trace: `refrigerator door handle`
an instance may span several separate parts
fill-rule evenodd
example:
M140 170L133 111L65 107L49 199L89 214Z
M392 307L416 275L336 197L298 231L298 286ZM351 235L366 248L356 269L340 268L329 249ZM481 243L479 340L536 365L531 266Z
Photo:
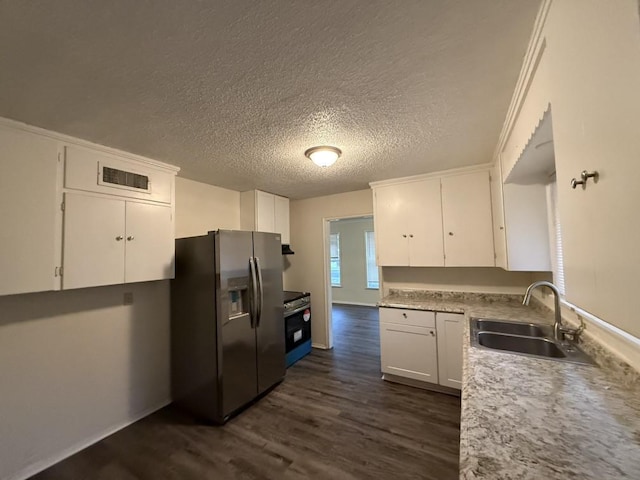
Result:
M251 299L250 303L251 307L250 317L251 323L251 327L254 328L257 326L258 310L258 288L256 272L256 263L254 257L250 257L249 260L251 278L252 290Z
M264 290L263 285L262 270L260 266L259 258L255 256L255 264L257 272L258 279L259 293L259 300L258 305L257 320L256 327L260 326L260 322L262 313L262 308L264 300Z

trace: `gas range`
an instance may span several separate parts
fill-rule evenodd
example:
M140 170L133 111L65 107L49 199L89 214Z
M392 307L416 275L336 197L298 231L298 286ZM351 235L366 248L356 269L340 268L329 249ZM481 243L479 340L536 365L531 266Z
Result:
M308 306L310 303L310 293L306 292L290 291L284 291L284 311L285 315L294 311L304 306Z
M286 358L286 364L287 368L306 355L311 352L311 312L310 293L306 292L284 291L284 298L285 344Z
M289 291L288 291L284 291L284 301L285 305L286 303L311 295L307 292Z

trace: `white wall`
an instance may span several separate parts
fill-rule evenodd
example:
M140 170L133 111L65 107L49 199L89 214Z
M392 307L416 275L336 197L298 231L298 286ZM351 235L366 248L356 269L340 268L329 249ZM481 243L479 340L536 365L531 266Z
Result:
M176 238L203 235L213 229L240 229L240 192L230 190L182 178L177 176L176 181Z
M121 427L170 402L169 363L169 282L162 281L116 286L0 297L0 479L25 478ZM134 294L134 305L123 306L123 295L126 291Z
M291 245L296 254L285 258L284 290L310 291L312 301L312 344L322 347L328 345L327 317L325 289L325 281L323 222L326 220L350 216L360 216L373 215L372 190L363 190L341 194L290 201Z
M340 233L341 275L341 287L332 287L332 299L334 303L341 303L371 305L375 305L379 298L379 289L367 289L366 284L366 261L365 232L374 230L373 218L368 216L363 218L353 218L338 220L330 222L331 233Z

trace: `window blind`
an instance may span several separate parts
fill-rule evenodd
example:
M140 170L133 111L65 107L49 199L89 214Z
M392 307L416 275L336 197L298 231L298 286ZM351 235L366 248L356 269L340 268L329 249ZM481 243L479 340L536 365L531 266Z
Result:
M375 237L373 231L365 231L365 243L366 265L366 272L367 288L378 289L379 287L379 274L376 262Z
M341 285L341 272L340 245L340 237L338 232L334 234L330 234L330 266L331 286L340 287Z
M562 236L561 223L558 208L557 187L557 183L554 178L553 182L547 185L547 201L548 209L551 256L551 260L553 273L553 281L562 295L565 296L565 285L562 240Z

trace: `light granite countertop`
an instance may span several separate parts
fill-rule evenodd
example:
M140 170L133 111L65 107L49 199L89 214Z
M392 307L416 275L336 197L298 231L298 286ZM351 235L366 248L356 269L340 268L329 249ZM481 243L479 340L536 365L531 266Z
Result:
M460 478L467 480L478 479L550 480L557 479L640 479L640 389L637 372L629 372L628 366L607 357L607 353L596 345L587 343L582 347L603 367L595 367L528 357L472 347L470 343L469 317L499 318L539 323L553 323L551 312L542 308L526 307L520 304L521 296L472 294L457 294L411 291L393 291L379 302L379 306L465 313L460 453Z

